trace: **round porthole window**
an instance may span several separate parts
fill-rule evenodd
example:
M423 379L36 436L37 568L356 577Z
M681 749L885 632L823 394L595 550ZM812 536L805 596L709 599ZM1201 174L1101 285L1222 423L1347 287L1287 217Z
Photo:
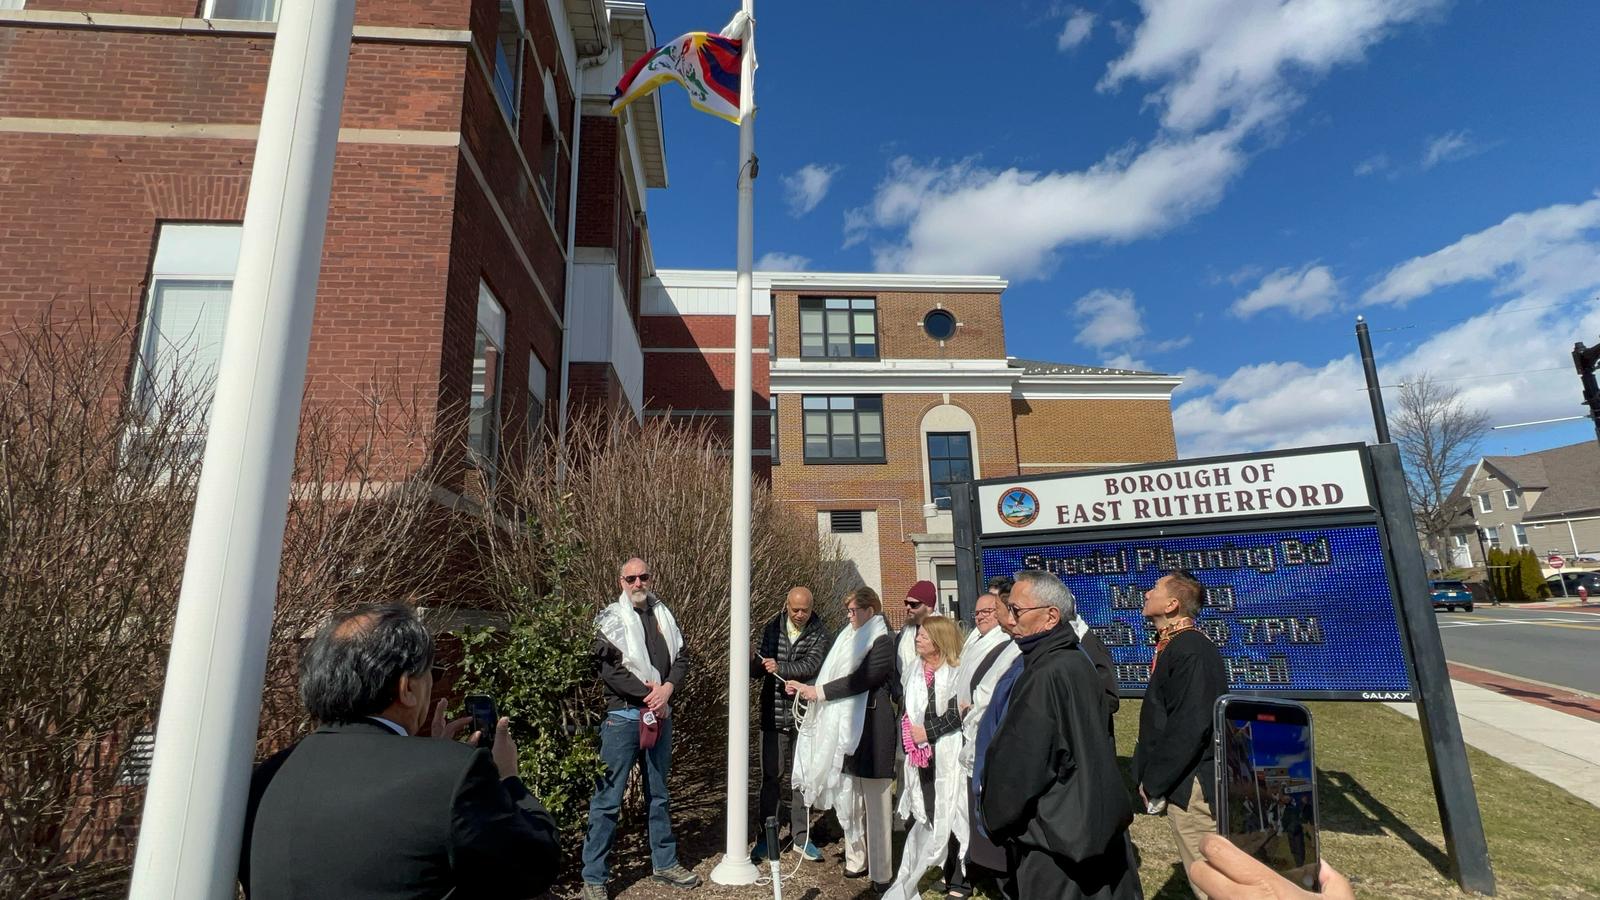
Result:
M923 321L924 330L932 338L942 341L950 339L956 331L957 323L955 316L947 310L941 309L936 309L928 312Z

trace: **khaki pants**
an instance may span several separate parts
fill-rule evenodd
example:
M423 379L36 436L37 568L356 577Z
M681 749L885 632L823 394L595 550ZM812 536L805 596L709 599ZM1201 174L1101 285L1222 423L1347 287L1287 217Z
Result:
M851 871L866 869L871 882L882 884L892 881L894 874L891 837L891 779L868 779L851 776L854 782L856 797L855 818L864 826L864 839L845 843L845 868Z
M1185 810L1169 804L1164 814L1173 833L1186 874L1189 865L1201 857L1200 844L1205 835L1215 833L1217 829L1214 813L1205 800L1201 790L1199 779L1195 778ZM1207 900L1206 895L1191 884L1191 889L1199 900Z

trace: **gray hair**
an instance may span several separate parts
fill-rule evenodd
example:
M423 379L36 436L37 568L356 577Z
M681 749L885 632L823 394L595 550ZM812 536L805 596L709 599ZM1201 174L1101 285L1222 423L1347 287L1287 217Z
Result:
M1069 622L1076 617L1076 606L1075 597L1067 586L1054 574L1044 570L1023 570L1015 573L1014 580L1017 585L1027 584L1032 596L1039 605L1054 607L1059 613L1061 622Z
M434 642L414 609L404 604L367 604L333 614L314 636L299 664L300 697L308 713L321 723L346 723L382 713L396 699L402 674L418 679L432 667Z

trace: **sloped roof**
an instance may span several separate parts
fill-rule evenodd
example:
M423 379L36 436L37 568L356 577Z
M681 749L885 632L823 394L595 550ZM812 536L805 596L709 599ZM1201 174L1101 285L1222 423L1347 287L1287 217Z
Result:
M1543 492L1524 517L1524 522L1561 517L1600 510L1600 447L1592 440L1517 457L1500 458L1517 461L1514 466L1525 461L1537 463L1537 471L1526 465L1520 470L1529 474L1530 482L1517 481L1519 487L1544 486Z
M1116 375L1165 376L1167 373L1043 361L1007 357L1008 365L1013 368L1021 368L1024 375Z
M1483 462L1498 471L1508 481L1521 489L1543 489L1551 486L1542 456L1556 451L1541 451L1537 453L1518 456L1494 456L1484 457Z

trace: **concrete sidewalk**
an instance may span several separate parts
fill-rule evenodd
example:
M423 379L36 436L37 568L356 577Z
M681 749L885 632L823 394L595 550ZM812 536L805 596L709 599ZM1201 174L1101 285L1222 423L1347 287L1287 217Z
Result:
M1600 806L1600 722L1569 714L1453 678L1452 685L1465 742L1553 784L1594 805ZM1391 703L1387 706L1414 719L1419 715L1414 703Z

